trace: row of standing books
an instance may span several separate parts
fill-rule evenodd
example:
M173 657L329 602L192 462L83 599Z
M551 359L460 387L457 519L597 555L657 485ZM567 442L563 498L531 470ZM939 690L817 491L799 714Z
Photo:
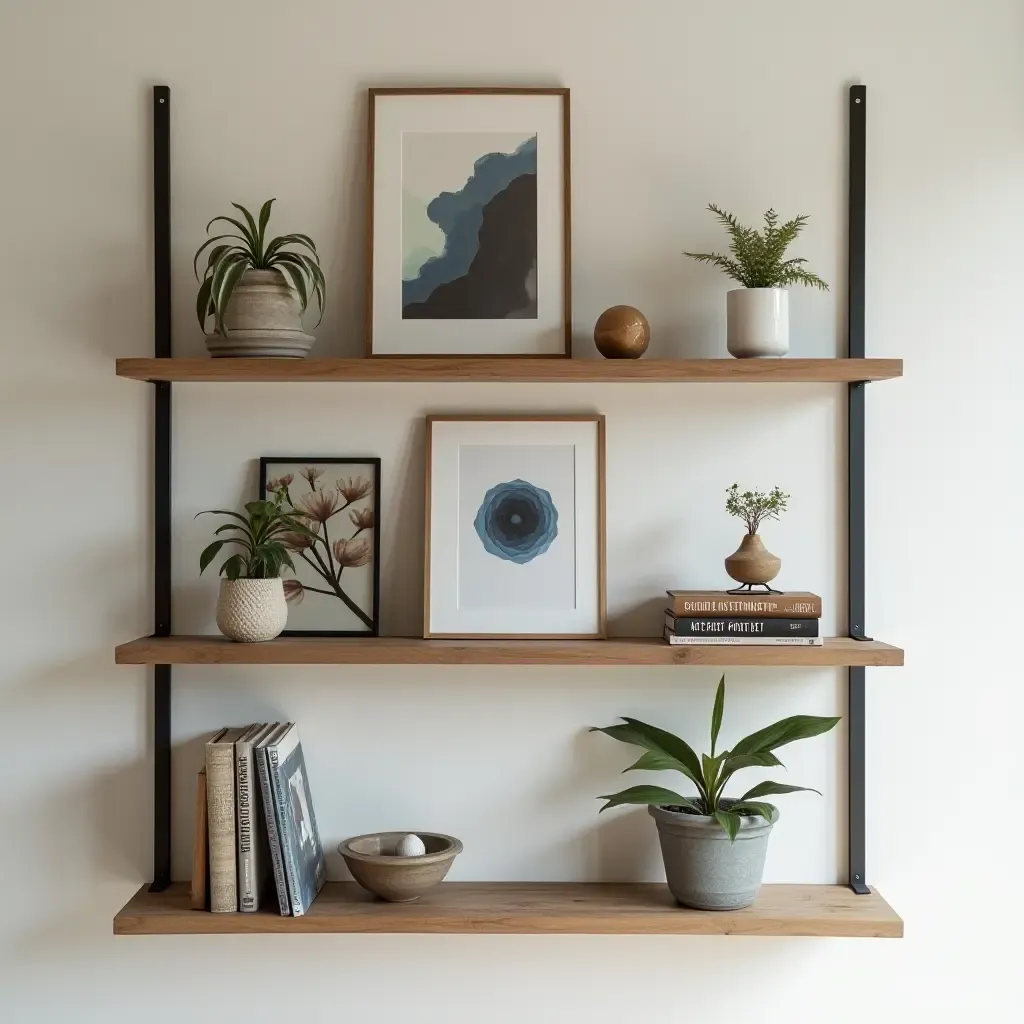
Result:
M664 621L664 637L670 645L781 646L822 646L824 641L819 635L819 622L822 612L821 597L805 592L735 594L724 591L670 590Z
M274 723L221 729L206 744L205 764L198 778L192 884L192 907L217 912L254 912L275 895L282 916L302 916L325 883L325 865L298 728L294 723Z

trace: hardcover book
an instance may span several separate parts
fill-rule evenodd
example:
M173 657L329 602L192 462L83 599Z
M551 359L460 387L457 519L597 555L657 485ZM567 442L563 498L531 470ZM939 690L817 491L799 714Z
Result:
M307 771L296 724L290 723L282 735L266 746L267 760L274 798L279 840L293 916L300 916L305 913L322 887L326 878L324 857L314 812Z
M206 745L207 804L210 869L209 876L210 908L213 913L238 911L236 846L235 761L234 743L247 731L247 727L221 729Z
M279 909L281 916L291 916L291 903L284 866L278 828L278 821L267 754L267 746L275 739L283 734L287 728L286 724L272 723L256 743L255 750L257 769L260 783L262 807L267 834L271 868L273 874Z
M764 618L820 618L822 613L822 602L818 595L805 592L790 592L778 594L756 593L732 594L722 591L669 590L670 610L674 615L682 617L753 616Z
M261 897L266 890L267 868L269 864L269 850L254 748L257 741L271 728L265 723L253 725L235 744L239 909L243 912L253 912L259 909Z
M813 618L712 617L708 618L678 617L667 611L665 617L665 628L677 636L748 636L781 637L790 636L817 637L819 632L819 619Z
M670 645L717 646L823 646L823 639L819 637L786 637L748 636L677 636L666 628L663 636Z

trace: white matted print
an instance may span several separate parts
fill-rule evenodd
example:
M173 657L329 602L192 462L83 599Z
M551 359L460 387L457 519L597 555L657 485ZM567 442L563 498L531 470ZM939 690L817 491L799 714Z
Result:
M428 503L424 634L428 636L595 637L604 636L604 420L599 415L543 418L428 417L427 499Z
M370 354L379 355L568 355L570 321L568 278L568 90L383 90L370 93L371 173L371 281L368 306Z

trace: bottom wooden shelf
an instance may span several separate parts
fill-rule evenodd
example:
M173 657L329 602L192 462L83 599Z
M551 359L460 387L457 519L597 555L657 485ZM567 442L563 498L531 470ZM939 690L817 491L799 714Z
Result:
M298 933L473 933L774 935L783 936L903 937L903 921L876 891L860 897L842 885L764 885L755 905L743 911L703 912L677 907L664 884L547 883L496 883L446 882L414 904L391 904L375 900L353 883L328 883L305 917L282 917L274 912L215 914L191 910L188 883L175 883L163 893L151 894L144 886L114 918L115 935L181 934Z

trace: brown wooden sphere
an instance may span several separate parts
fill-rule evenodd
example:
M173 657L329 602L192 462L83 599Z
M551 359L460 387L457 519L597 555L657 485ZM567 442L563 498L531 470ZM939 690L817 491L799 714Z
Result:
M647 349L650 339L650 328L646 317L636 308L626 305L615 305L604 311L597 320L594 332L594 338L597 349L605 358L640 358Z

